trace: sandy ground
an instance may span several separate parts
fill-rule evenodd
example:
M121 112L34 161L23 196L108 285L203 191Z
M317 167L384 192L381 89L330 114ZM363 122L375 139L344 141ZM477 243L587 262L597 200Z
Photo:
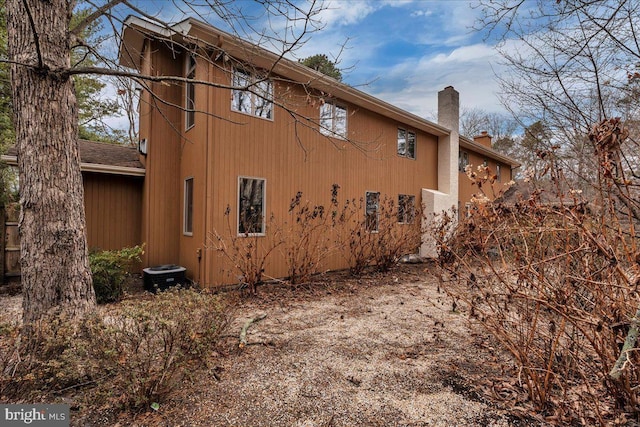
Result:
M426 266L405 266L398 272L355 280L343 275L341 280L332 279L295 291L282 286L260 288L258 296L240 300L229 336L221 346L220 355L212 369L182 388L171 401L161 405L159 411L130 415L101 414L76 425L203 426L489 426L531 425L494 407L470 385L495 359L480 332L471 330L465 316L452 311L451 301L437 289L437 281L425 272ZM248 346L239 350L237 337L244 321L263 313L266 319L252 325L248 334Z

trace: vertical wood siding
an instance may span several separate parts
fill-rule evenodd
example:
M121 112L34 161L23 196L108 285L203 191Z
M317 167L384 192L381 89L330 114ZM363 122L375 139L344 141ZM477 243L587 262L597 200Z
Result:
M231 90L197 85L195 95L196 109L208 111L212 114L195 113L195 127L184 133L184 114L177 109L156 104L158 108L145 107L151 97L143 93L139 134L149 140L144 191L143 240L147 242L146 266L176 261L187 268L189 277L207 286L236 282L238 271L214 249L210 239L214 231L227 236L237 230L238 176L266 179L266 215L281 221L288 216L290 201L298 191L303 193L302 199L317 205L329 206L332 184L340 185L339 200L364 198L366 191L375 191L397 201L399 194L413 195L419 205L423 188L437 189L438 137L417 130L416 159L408 159L397 155L397 127L415 131L406 125L345 103L348 109L348 135L350 142L321 135L316 126L296 122L285 109L275 106L272 121L231 110ZM309 97L299 85L275 81L274 90L276 101L284 103L298 114L318 121L320 100ZM184 58L173 56L156 44L145 57L145 65L158 74L183 73ZM183 181L188 177L194 178L193 236L183 236ZM209 64L199 60L196 70L196 78L229 85L231 77L224 64ZM184 89L179 85L153 85L167 102L183 105ZM287 273L284 257L276 251L267 267L267 276L281 277ZM345 260L335 253L322 268L335 269L347 267ZM272 237L269 223L264 241ZM230 216L223 215L229 206ZM172 129L172 123L182 134Z
M143 178L85 172L83 175L85 212L86 214L88 247L91 249L116 250L141 244L142 192Z
M459 172L459 192L458 199L460 203L460 209L464 209L466 203L470 201L474 194L479 193L478 187L472 185L471 181L464 172ZM499 182L495 182L493 186L493 190L489 188L483 188L486 196L492 199L508 188L505 184L509 183L512 179L511 172L511 166L500 162L501 170L501 178ZM488 161L488 166L492 173L495 173L497 164L495 160L491 159L467 149L461 149L461 151L466 151L469 155L469 162L473 171L477 171L477 167L483 165L486 158Z

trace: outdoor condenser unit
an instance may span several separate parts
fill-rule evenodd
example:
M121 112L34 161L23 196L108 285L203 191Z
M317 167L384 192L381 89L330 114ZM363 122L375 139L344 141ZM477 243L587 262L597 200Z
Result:
M167 264L143 269L143 273L144 289L155 293L158 290L165 290L173 286L184 284L186 284L186 268L172 264Z

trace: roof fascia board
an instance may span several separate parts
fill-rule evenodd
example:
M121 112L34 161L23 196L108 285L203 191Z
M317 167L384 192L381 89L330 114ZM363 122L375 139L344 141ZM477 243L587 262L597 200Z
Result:
M485 155L490 158L508 164L513 168L517 168L521 166L521 164L515 160L507 156L502 155L491 149L482 145L475 143L469 140L465 137L461 137L459 142L460 148L464 148L475 152L481 154Z
M146 170L141 168L119 166L107 165L92 163L81 162L81 172L90 172L110 174L114 175L137 176L144 177L146 174ZM17 160L17 156L1 155L0 160L11 166L18 166Z

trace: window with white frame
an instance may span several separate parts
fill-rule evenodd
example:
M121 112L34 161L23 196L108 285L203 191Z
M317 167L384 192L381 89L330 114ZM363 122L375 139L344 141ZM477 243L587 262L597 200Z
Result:
M188 235L192 235L193 231L193 180L194 182L193 176L185 179L184 183L183 224L183 234Z
M502 165L498 164L496 166L496 179L499 183L501 180L501 166Z
M404 157L415 159L415 154L416 136L415 132L409 131L398 127L397 142L397 154Z
M413 223L415 216L415 196L411 195L398 194L398 222L404 224L409 224Z
M186 62L186 70L185 75L188 80L185 84L185 129L189 129L194 126L195 122L195 83L191 80L195 80L196 62L195 55L188 55Z
M248 177L239 177L238 206L238 234L251 235L260 235L265 234L265 219L264 215L265 209L265 197L266 183L265 179Z
M324 135L346 139L347 135L347 111L346 107L340 105L332 102L325 102L320 107L320 132Z
M273 119L273 84L271 80L259 77L254 74L244 70L234 68L232 78L232 86L234 87L232 97L232 110L267 119Z
M464 151L460 151L459 154L459 171L461 172L465 172L465 168L469 165L469 157L468 153Z
M366 196L365 200L366 204L365 209L365 227L367 231L378 231L379 220L380 198L380 192L366 192Z

